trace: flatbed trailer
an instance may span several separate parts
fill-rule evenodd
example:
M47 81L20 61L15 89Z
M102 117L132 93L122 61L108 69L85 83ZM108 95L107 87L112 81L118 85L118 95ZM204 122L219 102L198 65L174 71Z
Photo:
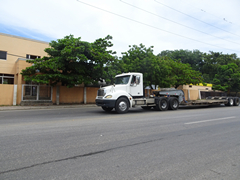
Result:
M204 105L214 105L227 104L228 102L228 100L226 99L213 99L215 100L209 99L203 99L199 100L189 100L185 103L186 102L182 102L181 105L191 106Z

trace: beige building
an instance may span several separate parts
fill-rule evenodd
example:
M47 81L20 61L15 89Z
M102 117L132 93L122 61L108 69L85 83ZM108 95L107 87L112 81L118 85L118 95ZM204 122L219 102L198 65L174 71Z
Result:
M57 104L88 103L94 103L98 88L88 87L84 87L78 86L70 89L63 86L49 87L51 86L35 84L30 82L25 82L21 74L21 70L32 65L26 62L27 59L31 59L40 58L47 55L44 50L45 48L49 47L49 43L41 41L0 33L0 105L9 105L32 104L36 103L40 104L51 103Z
M22 84L24 84L23 78L21 74L21 70L27 67L31 66L31 64L27 63L25 59L34 59L38 57L42 57L47 55L43 50L49 46L48 42L39 41L20 37L4 34L0 33L0 105L13 105L20 104L22 97L21 98L22 92Z

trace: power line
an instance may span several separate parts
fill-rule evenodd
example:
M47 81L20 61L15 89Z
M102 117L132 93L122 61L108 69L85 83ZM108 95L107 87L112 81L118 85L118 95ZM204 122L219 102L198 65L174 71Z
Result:
M180 11L169 6L157 1L158 0L153 0L156 2L168 8L180 13L185 15L191 18L203 23L218 29L229 33L236 36L240 37L240 36L234 33L230 32L218 27L213 25L201 20L194 17L190 15Z
M240 45L240 43L239 43L232 41L216 36L210 34L203 31L201 31L191 27L185 25L169 19L162 16L160 16L144 9L140 8L136 6L123 1L124 0L120 0L121 2L133 7L142 11L146 12L150 14L166 20L179 25L190 29L204 34L220 39L222 39L222 40L230 42L236 44Z
M215 45L204 42L191 38L185 36L172 32L156 27L139 21L135 20L119 14L103 9L92 5L81 1L79 0L77 0L78 2L86 5L97 9L120 17L137 23L153 28L164 32L178 36L184 38L197 42L205 44L219 48L226 49L226 50L240 52L240 51L235 51L237 50L230 49Z
M225 23L229 23L229 24L238 26L240 25L236 25L238 24L231 22L233 21L230 21L227 19L216 15L212 13L210 13L204 9L193 5L193 3L184 3L187 4L190 6L192 7L190 8L194 8L203 13L208 14L215 17L216 18L217 18L225 22Z

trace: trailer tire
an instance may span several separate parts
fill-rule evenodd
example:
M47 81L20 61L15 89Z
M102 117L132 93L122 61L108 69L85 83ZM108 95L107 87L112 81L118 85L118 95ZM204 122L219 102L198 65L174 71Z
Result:
M239 99L240 98L236 97L234 99L234 104L232 105L236 106L239 106Z
M113 108L105 107L107 106L102 106L102 109L107 112L111 112Z
M129 104L128 100L124 97L122 97L118 99L116 103L115 108L116 112L120 114L127 113L129 109Z
M227 102L226 106L233 106L234 103L234 99L232 98L228 98L228 104Z
M163 111L169 110L168 109L169 104L167 98L163 97L160 97L157 104L156 105L156 110Z
M171 110L177 110L179 107L179 102L177 98L175 97L170 97L169 100L169 105L168 109Z

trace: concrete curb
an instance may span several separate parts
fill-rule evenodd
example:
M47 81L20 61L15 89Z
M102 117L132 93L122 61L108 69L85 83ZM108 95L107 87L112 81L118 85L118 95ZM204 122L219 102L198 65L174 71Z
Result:
M70 108L76 108L91 107L98 107L94 104L80 104L78 105L58 105L42 106L0 106L0 111L4 111L19 110L24 110L39 109L55 109Z

